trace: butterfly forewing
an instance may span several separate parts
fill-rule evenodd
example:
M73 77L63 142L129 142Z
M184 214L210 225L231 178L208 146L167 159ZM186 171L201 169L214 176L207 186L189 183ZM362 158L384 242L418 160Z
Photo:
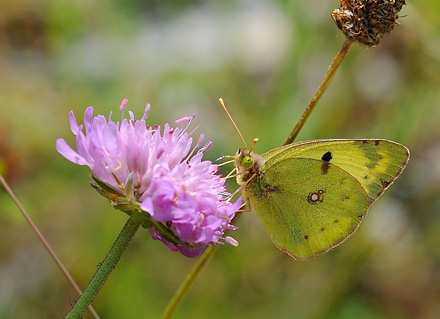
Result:
M336 246L350 236L357 228L368 210L370 200L365 190L353 176L337 166L322 160L299 158L284 158L272 163L266 162L261 169L261 174L250 180L244 192L252 207L275 244L282 250L297 259L309 259Z
M370 197L370 204L374 202L393 182L400 174L404 168L409 158L409 151L405 146L391 141L378 139L376 140L319 140L297 143L281 147L268 152L262 155L268 161L266 163L267 167L287 158L296 157L324 160L345 170L357 179Z

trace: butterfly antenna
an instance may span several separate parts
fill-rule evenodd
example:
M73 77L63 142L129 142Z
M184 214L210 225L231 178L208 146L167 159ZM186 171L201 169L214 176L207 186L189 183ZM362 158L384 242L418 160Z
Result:
M232 117L227 109L223 99L221 98L219 98L219 102L228 116L230 120L234 126L240 137L246 149L247 149L247 146L245 141L241 133Z
M254 138L253 144L249 152L252 152L256 144L259 140L258 138Z

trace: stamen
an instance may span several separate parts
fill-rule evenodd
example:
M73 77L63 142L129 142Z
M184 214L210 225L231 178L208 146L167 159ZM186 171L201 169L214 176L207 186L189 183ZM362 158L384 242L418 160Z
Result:
M182 130L179 135L179 137L186 131L195 117L195 114L194 114L190 117L184 117L174 122L179 123L183 123L187 122L187 124Z
M183 160L184 161L188 161L191 157L197 148L199 148L202 143L204 138L204 134L201 134L197 143L193 149L191 151Z
M229 236L227 236L224 238L225 242L226 243L234 247L237 247L239 245L238 241L233 238Z
M199 125L198 125L189 133L188 134L189 136L193 134L199 127Z
M121 103L119 108L122 112L121 113L121 122L123 121L124 117L124 113L125 107L128 102L128 99L124 98L126 99L123 99Z
M149 103L147 103L145 109L144 113L141 119L142 120L147 121L145 120L149 117L148 116L151 106Z
M202 145L204 137L204 134L201 134L198 141L196 145L196 148L200 147Z
M194 117L186 116L188 117L183 117L175 121L175 123L180 123L191 122L193 118Z
M210 141L208 141L205 145L205 146L198 150L200 151L197 152L203 152L207 150L212 146L212 142Z
M128 99L124 98L126 99L123 99L119 108L123 111L124 110L127 103L128 103Z
M134 113L132 111L128 111L129 115L129 119L131 123L137 122L136 121L136 120L134 116Z

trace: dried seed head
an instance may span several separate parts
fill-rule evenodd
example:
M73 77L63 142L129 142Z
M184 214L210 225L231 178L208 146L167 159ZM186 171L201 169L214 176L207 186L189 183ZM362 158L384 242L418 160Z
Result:
M341 5L339 9L335 9L332 13L332 17L338 27L350 41L357 42L369 46L378 45L381 38L392 31L398 18L398 14L405 3L405 0L341 0Z

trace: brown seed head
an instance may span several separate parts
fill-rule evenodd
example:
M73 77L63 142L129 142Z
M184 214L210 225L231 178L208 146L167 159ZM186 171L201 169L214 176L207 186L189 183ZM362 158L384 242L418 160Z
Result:
M339 9L335 9L332 13L332 17L338 27L350 41L357 42L369 46L378 45L381 38L392 31L398 18L398 14L406 0L341 0L341 5Z

